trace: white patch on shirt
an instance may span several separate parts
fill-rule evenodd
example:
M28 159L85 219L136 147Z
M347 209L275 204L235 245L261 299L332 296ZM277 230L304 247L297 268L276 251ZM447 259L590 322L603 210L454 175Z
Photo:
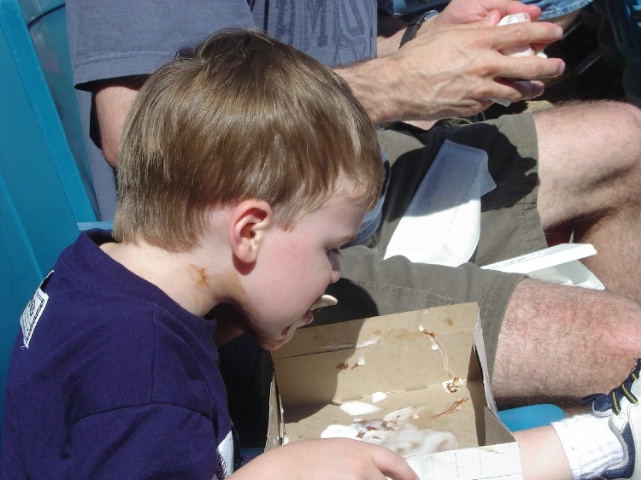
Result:
M43 313L49 298L49 297L42 289L42 285L53 272L50 272L46 279L40 285L27 305L20 318L20 323L23 335L23 343L25 348L28 348L32 336L35 330L37 324Z
M218 466L216 474L214 478L221 479L221 480L229 476L233 473L234 463L234 444L232 432L230 431L227 435L221 442L218 447L218 450L220 462Z

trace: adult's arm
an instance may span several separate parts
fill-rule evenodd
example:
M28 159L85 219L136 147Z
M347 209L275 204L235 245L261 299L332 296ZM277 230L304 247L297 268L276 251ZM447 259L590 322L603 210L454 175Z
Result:
M496 27L501 16L525 8L536 18L538 10L505 0L486 0L477 4L476 0L458 0L422 28L416 38L391 54L336 70L350 85L367 110L374 123L395 120L434 119L452 115L468 116L480 112L489 106L494 98L516 101L536 97L542 93L543 88L540 82L511 81L506 79L536 79L556 76L562 72L564 65L560 59L543 59L538 57L512 58L499 53L503 49L527 43L544 45L561 37L562 30L549 23L527 23ZM102 148L110 164L116 165L117 143L125 114L136 92L132 85L112 83L101 84L96 96L96 111L102 137Z
M103 154L108 163L115 169L118 161L118 149L119 139L126 116L139 90L138 82L128 81L124 79L115 80L101 85L95 92L95 105L97 116Z

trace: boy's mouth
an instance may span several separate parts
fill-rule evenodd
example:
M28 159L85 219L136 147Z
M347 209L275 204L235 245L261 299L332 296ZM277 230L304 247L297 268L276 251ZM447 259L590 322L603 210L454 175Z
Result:
M312 313L318 312L322 308L336 305L338 302L336 298L331 295L324 294L310 307L309 311Z
M314 303L305 313L301 322L302 326L308 325L313 322L314 317L314 313L318 312L322 308L336 305L338 302L336 298L331 295L325 294L318 298ZM283 330L281 336L286 337L289 333L290 329L292 325Z
M336 305L338 302L336 298L331 295L324 294L307 310L304 316L304 325L309 325L313 321L314 317L314 313L318 312L322 308Z

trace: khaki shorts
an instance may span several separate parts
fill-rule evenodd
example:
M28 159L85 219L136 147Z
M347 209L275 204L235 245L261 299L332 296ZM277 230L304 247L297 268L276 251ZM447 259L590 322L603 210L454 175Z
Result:
M366 244L343 249L341 261L342 278L328 290L340 300L338 306L323 310L316 315L315 324L326 323L466 302L478 302L483 325L490 376L493 371L497 340L508 302L516 285L523 276L480 269L477 265L484 265L547 247L536 205L538 176L537 171L538 146L534 121L530 114L504 116L496 120L453 127L437 126L426 132L400 123L379 132L379 140L392 165L392 177L385 204L382 224ZM481 237L476 251L469 263L456 267L412 263L403 257L392 257L383 261L386 246L411 199L445 139L485 150L489 157L489 170L498 187L482 197Z

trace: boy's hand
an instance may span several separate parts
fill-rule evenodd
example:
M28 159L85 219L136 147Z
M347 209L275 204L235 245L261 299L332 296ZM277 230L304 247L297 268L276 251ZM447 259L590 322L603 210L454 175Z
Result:
M271 479L286 480L290 479L323 480L329 478L337 480L383 480L387 478L395 480L419 480L418 476L401 456L383 447L354 440L337 438L297 442L279 447L257 457L231 476L229 480L256 479Z

